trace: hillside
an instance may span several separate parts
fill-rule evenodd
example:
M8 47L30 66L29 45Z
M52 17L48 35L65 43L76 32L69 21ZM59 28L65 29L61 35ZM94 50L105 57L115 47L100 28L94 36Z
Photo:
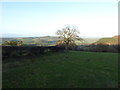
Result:
M119 39L120 39L120 35L116 36L107 38L102 38L97 41L94 43L92 44L99 44L112 45L120 44Z
M51 45L56 45L56 42L61 39L55 36L45 36L43 37L26 37L12 38L2 38L2 42L0 42L0 44L4 43L6 41L23 41L24 44L39 45L45 46L48 45L46 46ZM77 40L75 41L77 45L86 44L90 44L98 40L100 38L82 38L85 40L81 42L82 41Z
M111 38L117 39L120 39L120 35L118 35Z
M52 45L56 44L56 42L60 39L58 37L50 36L46 36L44 37L26 37L12 38L2 38L2 43L4 43L6 41L23 41L24 44L39 45L41 45L39 46L44 45Z
M2 38L2 42L0 42L0 44L4 43L6 41L23 41L24 44L29 44L33 45L46 46L56 45L57 41L61 39L55 36L45 36L43 37L26 37L12 38ZM120 35L117 35L119 36L115 36L106 38L84 38L86 37L82 38L85 40L81 42L82 41L77 40L75 41L77 45L82 45L97 44L102 44L100 43L105 44L109 45L108 44L110 45L117 44L119 43L120 44L119 38L120 40Z

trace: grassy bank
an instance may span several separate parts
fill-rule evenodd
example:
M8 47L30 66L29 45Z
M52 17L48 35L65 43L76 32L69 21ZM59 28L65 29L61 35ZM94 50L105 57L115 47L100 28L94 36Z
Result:
M116 53L104 53L88 52L71 51L67 52L50 52L46 54L43 56L38 57L29 59L24 59L26 58L16 60L13 62L3 63L3 88L113 88L117 87L118 83L118 77L117 79L118 71L118 54Z

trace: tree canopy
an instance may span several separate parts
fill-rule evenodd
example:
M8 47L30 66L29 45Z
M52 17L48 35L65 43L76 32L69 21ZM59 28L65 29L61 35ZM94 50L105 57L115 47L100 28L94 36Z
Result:
M75 45L75 39L81 40L83 39L79 38L78 34L80 33L77 26L65 26L65 27L61 29L63 30L57 30L56 34L59 35L60 38L62 39L61 42L65 44L66 48L67 50L68 48L71 44L74 45ZM61 41L59 41L59 42L60 42Z

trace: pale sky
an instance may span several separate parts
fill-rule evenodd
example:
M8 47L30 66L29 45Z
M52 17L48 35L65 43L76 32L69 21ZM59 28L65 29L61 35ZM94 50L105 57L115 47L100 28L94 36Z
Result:
M0 2L1 10L2 20L1 31L2 29L2 34L9 34L27 36L55 36L55 32L59 29L62 29L64 25L75 25L79 28L80 34L79 36L86 37L111 37L118 34L118 2L112 0L110 3L108 0L105 0L101 2L95 2L95 0L92 0L92 2L88 1L90 2L84 1L86 2Z

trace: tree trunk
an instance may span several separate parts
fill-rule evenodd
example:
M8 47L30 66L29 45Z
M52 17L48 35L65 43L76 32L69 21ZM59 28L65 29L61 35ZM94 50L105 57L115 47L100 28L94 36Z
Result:
M68 51L68 44L66 44L66 51Z

